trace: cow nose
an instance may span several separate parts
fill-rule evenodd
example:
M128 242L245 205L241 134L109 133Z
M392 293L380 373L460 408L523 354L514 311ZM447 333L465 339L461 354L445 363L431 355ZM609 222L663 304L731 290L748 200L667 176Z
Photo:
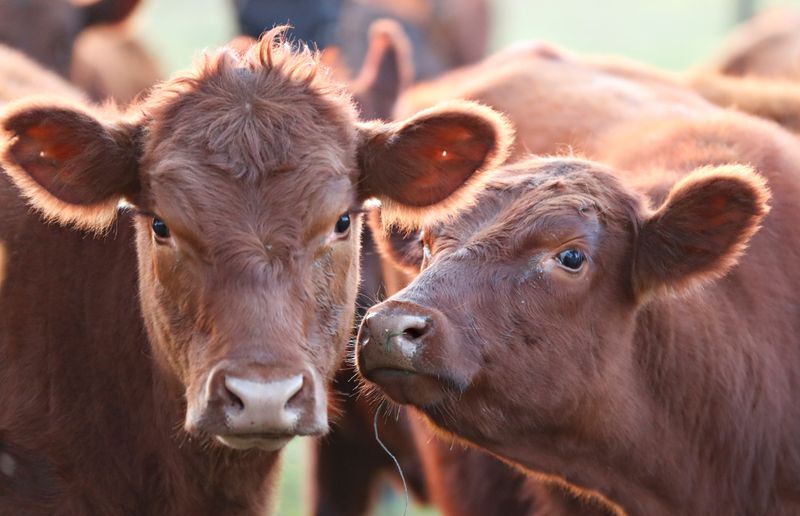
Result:
M469 364L463 357L465 353L459 349L454 351L447 338L449 327L447 318L436 309L422 306L406 300L388 300L369 309L361 326L357 340L357 364L359 373L367 380L381 388L396 403L426 406L437 403L454 389L460 392L463 386L468 384L470 376L462 375L462 362Z
M405 371L413 371L415 359L421 355L434 329L434 319L418 310L409 310L404 306L390 306L368 312L363 322L358 340L359 363L363 370L374 369L393 369Z
M301 390L305 382L302 373L291 377L269 381L258 381L226 375L224 379L224 387L222 395L228 397L228 402L224 404L226 418L231 428L252 429L270 429L274 431L287 431L293 428L300 416L301 407L295 406L291 403L294 398Z
M389 345L393 339L401 338L396 341L408 351L415 351L410 348L416 348L430 331L434 322L429 316L415 315L400 313L391 313L385 314L381 312L368 314L365 320L371 336L379 340L384 339Z
M187 408L186 429L191 432L197 431L213 436L225 445L239 449L257 447L264 449L279 449L295 435L323 435L327 430L327 407L324 384L310 369L298 371L296 367L269 367L259 364L239 364L226 361L213 369L207 378L203 392Z

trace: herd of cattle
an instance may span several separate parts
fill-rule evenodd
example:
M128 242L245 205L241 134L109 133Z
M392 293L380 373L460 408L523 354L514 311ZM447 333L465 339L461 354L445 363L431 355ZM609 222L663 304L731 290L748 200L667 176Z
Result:
M340 54L287 43L282 27L206 54L191 70L161 82L155 61L116 24L129 16L137 1L103 0L86 5L60 0L0 3L0 244L0 514L262 514L274 507L281 448L295 436L314 436L313 511L320 516L369 513L381 480L396 475L395 457L414 498L449 515L800 515L800 407L791 394L800 390L800 273L792 267L800 255L800 13L780 9L758 17L735 33L717 61L687 74L670 74L619 58L588 58L544 43L519 44L472 64L443 63L436 77L414 84L414 59L433 43L408 37L397 22L382 20L372 24L361 72L352 79ZM21 18L42 22L37 31L20 27ZM398 403L375 417L384 397ZM374 437L373 421L389 451L388 456Z

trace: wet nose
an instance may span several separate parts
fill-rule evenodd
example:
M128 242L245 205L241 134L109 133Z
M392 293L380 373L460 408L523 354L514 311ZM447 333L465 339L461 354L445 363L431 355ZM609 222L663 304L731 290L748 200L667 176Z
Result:
M327 431L327 412L325 391L320 380L309 370L300 370L289 368L271 368L257 364L247 364L225 363L212 370L196 403L190 403L187 413L187 428L190 432L196 430L215 436L222 443L235 448L246 448L255 447L277 449L296 435L321 435Z
M412 370L416 358L422 354L427 341L434 330L434 318L424 312L421 308L402 305L388 305L371 311L366 315L359 334L359 363L366 369L384 368L389 369Z
M401 313L379 313L370 313L365 320L371 336L379 341L383 338L390 347L394 338L404 351L413 352L431 330L433 321L429 316L416 315Z
M304 378L301 373L290 377L268 381L248 379L223 374L224 378L220 394L225 397L227 402L223 404L227 422L232 429L246 429L281 431L287 431L293 428L299 419L302 407L291 403L295 396L302 390L304 383Z

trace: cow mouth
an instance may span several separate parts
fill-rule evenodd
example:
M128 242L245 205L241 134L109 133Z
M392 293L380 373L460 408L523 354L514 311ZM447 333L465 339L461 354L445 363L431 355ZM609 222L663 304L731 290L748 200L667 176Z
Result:
M237 434L216 435L215 439L222 444L226 446L237 450L256 449L260 449L266 451L278 451L288 444L297 435L293 434L247 433Z
M453 389L453 382L447 378L437 374L431 374L409 369L390 367L378 367L364 372L364 376L371 382L381 388L392 401L401 404L408 404L420 407L435 405L444 399Z

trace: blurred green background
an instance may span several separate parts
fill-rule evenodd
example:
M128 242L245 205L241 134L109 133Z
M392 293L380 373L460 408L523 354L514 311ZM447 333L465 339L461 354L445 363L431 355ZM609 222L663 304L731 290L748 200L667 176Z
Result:
M737 1L730 0L562 0L558 2L529 0L495 0L493 4L493 33L491 37L491 49L497 49L521 39L547 40L580 52L621 54L671 70L682 70L701 63L712 57L721 40L736 23ZM146 0L134 23L134 30L161 61L165 72L170 73L190 65L193 57L205 48L217 46L230 40L236 31L230 0ZM291 516L307 514L309 455L308 442L302 439L293 441L284 456L284 464L276 515ZM387 490L376 513L380 516L400 516L403 510L403 499ZM784 4L800 6L800 0L782 1L762 0L756 3L758 8ZM408 514L417 516L438 514L435 510L411 507Z

